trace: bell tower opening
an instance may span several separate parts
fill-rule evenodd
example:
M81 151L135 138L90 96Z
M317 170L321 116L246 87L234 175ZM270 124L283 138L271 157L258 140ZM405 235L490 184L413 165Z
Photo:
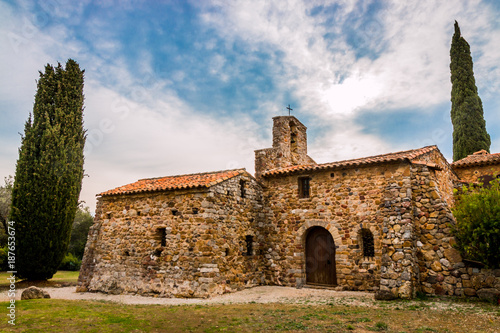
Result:
M291 121L289 125L290 127L290 145L291 153L297 153L298 144L297 143L298 140L297 135L297 125L292 122Z

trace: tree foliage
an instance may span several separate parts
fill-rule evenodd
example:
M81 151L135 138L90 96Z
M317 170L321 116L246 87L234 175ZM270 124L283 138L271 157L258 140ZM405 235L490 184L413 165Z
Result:
M451 95L451 118L453 126L453 160L456 161L483 149L489 152L491 142L490 137L486 130L482 104L475 83L472 58L470 52L470 47L466 40L462 37L458 24L455 20L455 31L452 40L450 52L451 63L450 64L452 88Z
M464 188L459 196L455 207L453 213L456 219L456 225L454 229L454 235L457 241L457 247L464 258L481 262L485 264L490 268L500 268L500 181L494 180L484 187L480 186Z
M11 221L15 221L16 235L16 269L19 277L33 280L51 278L56 271L67 250L70 238L71 226L75 216L83 175L83 151L85 140L85 133L83 129L83 90L84 72L74 60L69 59L64 69L60 63L56 68L47 63L44 73L40 72L32 115L29 116L22 139L12 193Z
M72 228L70 242L68 252L73 255L77 258L81 260L83 257L85 247L89 230L89 229L93 222L93 218L90 212L88 207L79 207L76 213Z
M2 226L2 230L0 232L0 246L6 245L7 241L7 223L9 218L11 203L11 196L13 184L13 176L9 176L4 178L5 184L4 186L0 186L0 221Z

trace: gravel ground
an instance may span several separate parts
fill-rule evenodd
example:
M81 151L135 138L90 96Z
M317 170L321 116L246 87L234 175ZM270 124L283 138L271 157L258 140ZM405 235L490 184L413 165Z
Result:
M134 295L112 295L101 293L79 293L75 292L76 287L63 287L59 288L47 287L41 289L48 292L53 299L84 300L101 300L127 304L150 304L173 305L200 304L223 304L246 303L279 303L302 304L327 304L331 303L340 304L346 304L364 306L374 306L374 294L365 292L336 291L327 289L318 289L304 288L300 289L288 287L270 286L260 286L243 290L238 292L225 294L206 299L165 298L155 297L149 297ZM0 301L8 301L7 293L3 292L0 298ZM19 300L23 289L18 289L16 299Z
M41 287L54 299L81 300L97 300L127 304L155 304L171 306L197 304L203 305L218 304L259 303L276 303L318 305L326 304L398 309L405 308L425 308L429 310L435 310L468 311L490 315L492 311L496 311L494 307L488 310L477 303L459 302L446 298L435 298L423 303L419 300L379 302L374 300L374 293L354 291L337 291L328 289L298 288L275 286L259 286L232 293L225 294L206 299L198 299L150 297L135 295L113 295L101 293L77 293L75 285L70 287ZM0 294L0 302L10 301L6 290ZM17 289L15 299L20 300L21 294L24 289Z

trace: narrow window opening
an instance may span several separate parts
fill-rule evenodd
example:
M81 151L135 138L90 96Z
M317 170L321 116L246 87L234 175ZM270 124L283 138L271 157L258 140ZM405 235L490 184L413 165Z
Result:
M107 219L111 219L112 217L112 213L107 213Z
M157 229L157 234L160 241L160 246L165 247L166 245L166 228L161 228Z
M253 236L249 235L248 234L245 238L246 244L246 254L244 255L251 256L253 255Z
M246 189L245 188L246 182L244 180L240 180L240 193L242 198L245 198L246 193Z
M297 126L292 122L290 122L290 141L291 147L290 147L292 152L297 152L297 147L298 149L297 142Z
M375 256L374 251L374 239L373 235L371 231L367 229L361 229L360 232L360 240L362 248L363 253L363 257L373 258Z
M308 177L300 177L298 178L299 188L299 198L309 198L310 196L310 178Z
M173 216L177 216L178 214L178 210L176 209L172 209L171 211Z
M228 256L230 251L229 252L229 248L225 248L225 249L224 253L225 251L225 256Z
M334 178L335 174L333 173L331 173L330 176L332 178Z

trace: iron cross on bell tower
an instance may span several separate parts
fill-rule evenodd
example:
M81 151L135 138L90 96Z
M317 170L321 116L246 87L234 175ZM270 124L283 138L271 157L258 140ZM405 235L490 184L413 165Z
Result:
M291 115L291 111L294 110L290 107L290 103L286 108L288 110L289 116Z

